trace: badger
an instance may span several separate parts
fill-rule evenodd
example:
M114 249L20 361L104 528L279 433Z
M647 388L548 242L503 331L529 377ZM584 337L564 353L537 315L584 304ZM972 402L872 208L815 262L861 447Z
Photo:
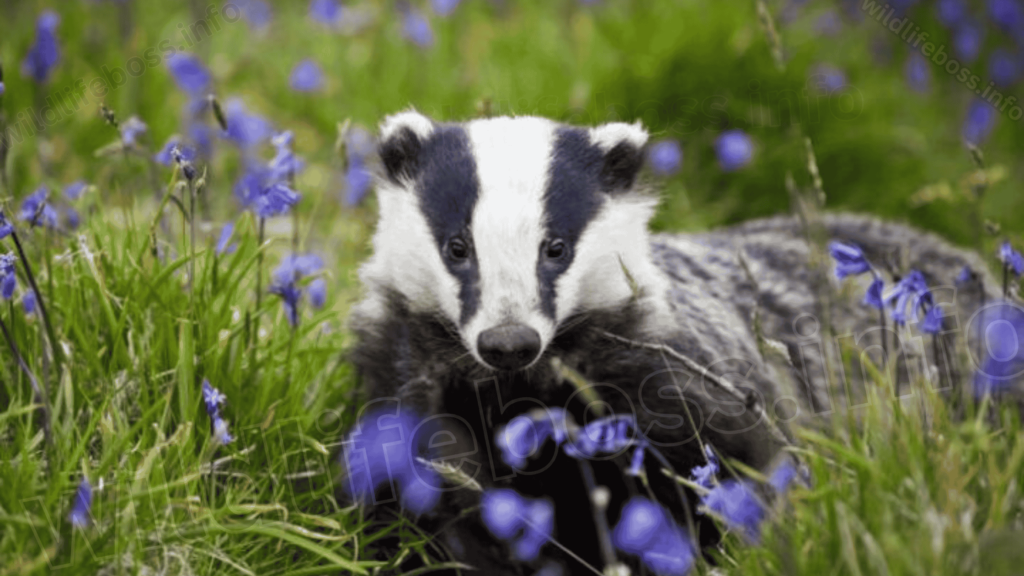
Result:
M372 241L373 254L359 270L366 295L351 310L350 324L359 341L353 353L364 403L390 398L421 415L437 418L448 434L439 454L483 487L505 487L556 502L554 532L560 546L543 549L567 574L604 570L592 500L572 459L543 456L541 469L513 470L496 457L492 439L512 418L541 406L560 406L581 423L598 413L631 414L642 432L681 474L706 462L701 446L711 445L720 457L765 471L791 441L788 424L816 419L857 402L844 388L864 379L856 373L837 375L829 359L838 357L837 341L844 337L875 361L883 351L902 357L902 370L933 378L937 386L954 386L962 367L902 333L880 326L877 311L863 305L857 294L871 282L868 275L840 285L815 263L815 245L802 221L784 215L699 234L651 234L647 228L659 200L642 176L648 134L640 123L576 127L537 117L499 117L443 124L412 110L387 117L380 128L379 218ZM824 234L859 246L876 262L899 260L903 269L919 269L933 286L948 286L965 265L978 272L975 286L941 293L948 338L965 329L967 316L995 283L979 258L924 232L863 216L840 214L821 217ZM446 490L437 510L418 519L427 529L445 533L455 558L487 574L529 574L541 564L512 562L507 548L480 526L477 491ZM694 494L682 490L653 463L647 463L649 487L682 521L698 523L701 544L711 544L718 535L707 519L694 514ZM593 462L595 481L607 490L609 515L636 489L610 460ZM586 382L586 393L569 379Z

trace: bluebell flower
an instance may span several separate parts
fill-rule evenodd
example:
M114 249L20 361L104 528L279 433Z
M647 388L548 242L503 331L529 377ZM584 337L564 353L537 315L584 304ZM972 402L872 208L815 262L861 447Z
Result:
M25 315L30 315L35 313L37 304L37 299L35 291L30 289L31 290L26 291L22 298L22 304Z
M428 48L432 46L434 42L434 37L432 29L428 20L423 13L411 7L407 7L403 12L402 17L402 32L404 37L411 42L422 48Z
M315 21L329 27L334 27L339 24L342 18L343 7L335 0L311 0L309 8L309 15Z
M48 10L41 14L37 20L35 40L22 64L21 70L23 75L29 77L40 83L47 81L53 69L60 60L61 51L56 35L56 29L60 21L59 15L52 11Z
M1024 256L1019 252L1013 249L1010 242L1005 242L1000 246L999 255L999 260L1011 270L1015 275L1020 276L1024 273Z
M989 76L998 86L1007 87L1015 83L1021 77L1021 65L1020 58L1004 48L1000 48L993 51L989 60Z
M736 129L723 132L716 140L715 147L720 166L726 171L735 171L749 164L753 157L753 142L747 134L741 130Z
M268 166L270 170L270 178L273 180L284 181L290 181L296 173L297 174L303 170L305 163L302 159L294 154L292 147L294 138L292 132L289 130L276 135L271 141L276 150L275 156L270 162Z
M235 437L229 432L228 423L218 414L212 417L212 436L217 443L221 445L227 445L234 441Z
M316 278L308 285L308 289L311 305L318 309L322 308L326 302L326 281L322 278Z
M180 136L172 135L167 141L158 153L155 154L153 158L155 162L168 167L175 161L174 150L177 149L182 159L189 162L194 161L197 155L195 148L186 145Z
M841 89L847 85L847 81L845 73L840 69L830 64L822 63L814 66L810 74L810 82L826 95Z
M964 62L968 64L975 62L980 54L982 46L984 42L984 31L981 26L973 22L968 21L960 24L954 34L953 43L954 53Z
M134 147L137 143L139 137L148 131L148 126L136 116L132 116L127 120L120 124L120 131L123 144L127 147Z
M303 295L303 290L299 282L304 277L314 275L322 269L324 261L318 256L310 254L307 255L290 255L286 257L274 272L272 282L269 291L281 297L285 312L291 326L297 326L299 320L298 305Z
M260 193L253 200L252 205L257 215L261 218L267 218L287 213L301 198L299 194L289 188L286 184L279 182L262 189Z
M5 214L0 209L0 239L6 238L8 236L13 233L14 229L13 225L7 219Z
M704 450L707 464L694 467L691 471L691 478L697 484L705 488L712 488L720 469L718 460L710 444L705 444Z
M68 520L74 528L82 529L89 525L93 495L92 488L88 480L83 478L76 490L71 509L69 513Z
M11 299L17 286L17 282L15 268L16 257L12 254L0 255L0 295L6 300Z
M66 207L64 210L64 220L68 229L73 230L77 230L80 225L81 220L78 211L71 207Z
M50 204L48 200L49 190L47 186L42 186L24 199L20 207L19 218L27 222L33 227L43 225L52 229L56 228L58 223L58 215L56 211Z
M625 553L640 557L645 566L659 576L681 576L687 574L692 568L696 559L696 553L685 531L676 525L666 511L660 506L642 497L634 497L624 505L620 519L612 532L612 540L616 548Z
M887 305L894 301L892 316L894 322L901 325L906 323L907 318L906 313L909 304L913 320L916 321L918 317L918 309L929 308L932 304L932 296L922 273L916 270L912 270L900 280L889 294L885 296L884 301Z
M970 267L969 265L965 265L961 270L957 276L955 280L956 283L961 284L966 283L972 281L975 277L974 271Z
M197 157L208 158L212 157L213 145L213 130L203 122L195 121L189 124L188 131L189 140L194 143Z
M974 394L979 398L987 394L997 394L1010 388L1024 373L1024 346L1019 345L1024 341L1024 311L1017 305L1007 302L1001 302L985 309L985 313L977 317L982 324L976 332L982 338L985 345L981 347L985 355L974 377Z
M884 307L883 295L884 287L884 282L881 277L875 277L865 294L865 296L862 303L880 310Z
M229 254L234 252L237 248L237 243L229 243L233 235L234 227L234 222L229 222L225 224L220 233L216 244L215 251L217 255Z
M649 161L653 171L658 174L664 176L672 175L679 171L682 163L682 151L679 143L675 140L663 140L653 145L648 152Z
M818 16L814 23L813 28L815 33L827 36L835 36L842 30L842 21L836 10L832 9L827 9Z
M212 418L220 414L220 408L226 401L226 396L216 388L211 385L208 379L203 378L202 387L202 394L205 408L208 415Z
M968 14L966 5L963 0L939 0L936 7L937 17L942 24L948 27L953 27L960 23Z
M366 197L372 185L372 174L365 166L362 159L354 161L350 161L345 174L346 189L345 202L346 206L355 206L361 203Z
M765 516L765 509L755 493L755 486L749 481L745 480L727 479L718 484L702 497L703 504L731 528L740 532L751 542L757 542L760 537L760 526Z
M785 460L772 471L769 477L769 485L773 488L776 493L781 494L787 492L790 486L797 476L797 469L791 460Z
M647 441L636 428L635 416L629 414L616 414L598 419L587 424L579 430L571 442L565 445L565 452L573 458L592 458L599 455L614 455L632 447L647 447Z
M267 27L270 23L272 19L272 13L270 5L266 2L262 0L234 0L240 9L243 17L254 30L261 30Z
M442 17L448 16L455 11L460 3L460 0L431 0L430 4L435 14Z
M927 334L939 334L943 329L941 308L933 304L927 311L919 327L920 331Z
M549 500L524 498L511 489L489 489L484 492L481 498L481 516L485 524L494 536L510 543L512 547L513 557L522 561L531 561L535 559L544 543L551 538L554 525L553 507Z
M289 84L292 89L299 92L312 92L321 90L323 86L323 72L319 64L311 59L304 59L295 66L292 70L289 79Z
M5 85L3 81L0 81L0 97L2 97L5 93L6 90Z
M429 452L423 444L413 444L413 432L421 425L421 419L413 413L406 411L377 410L363 416L343 443L344 449L342 456L347 478L343 489L350 495L363 501L371 500L379 486L394 484L398 489L402 506L416 514L422 514L431 510L439 501L441 481L434 469L419 463L416 458L428 458Z
M837 241L831 241L828 246L830 255L835 262L834 274L837 280L841 281L847 277L861 274L872 271L871 265L863 252L858 246Z
M923 93L930 90L931 82L931 69L928 61L919 52L912 52L908 58L905 67L905 76L910 87L916 92Z
M1024 25L1024 7L1016 0L989 0L988 4L990 17L994 20L1001 29L1011 33L1020 32L1020 27Z
M179 89L196 98L204 96L209 92L212 80L211 74L196 56L182 52L178 52L168 57L166 63L168 68Z
M968 109L966 118L963 125L962 134L965 141L975 145L980 145L986 140L994 127L997 118L996 111L991 105L981 98L976 98L971 103Z
M548 408L516 416L505 426L498 431L495 437L495 442L499 449L503 461L514 468L524 469L528 457L535 455L549 439L553 439L556 445L561 446L567 438L566 418L565 411L560 408Z
M83 181L79 180L66 185L63 190L63 194L68 200L73 201L78 200L88 187L88 185Z
M244 104L239 99L230 99L225 106L225 114L228 128L225 136L243 150L248 150L260 144L272 136L273 129L270 123L260 116L248 112Z

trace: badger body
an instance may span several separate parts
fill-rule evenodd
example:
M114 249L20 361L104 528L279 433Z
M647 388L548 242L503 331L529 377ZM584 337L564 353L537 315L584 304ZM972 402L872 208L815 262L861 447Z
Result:
M651 235L646 227L658 201L638 180L648 135L639 124L615 123L584 129L533 117L481 119L462 124L440 124L412 111L389 117L382 126L379 151L383 168L377 189L380 213L371 256L359 273L367 292L349 320L360 341L353 354L367 405L386 399L437 423L448 434L435 453L484 487L508 487L556 502L555 536L577 559L550 545L543 552L572 574L602 566L591 503L574 460L541 450L532 469L512 470L495 453L494 435L515 416L541 406L561 406L580 424L602 413L633 414L638 427L680 475L706 462L701 446L709 443L719 455L764 471L787 442L786 422L827 413L842 404L827 366L832 334L850 334L862 350L879 350L877 312L835 292L835 284L809 264L811 252L803 227L793 218L774 218L714 232L690 235ZM977 258L910 228L856 216L825 216L822 225L829 236L855 242L880 262L898 250L905 265L921 269L929 279L948 285L964 265L983 270ZM450 489L436 512L420 521L452 534L455 557L488 573L530 573L528 566L508 561L509 552L483 529L478 515L461 513L479 504L476 492ZM612 460L592 462L598 483L609 488L611 517L635 488ZM683 494L649 458L646 475L659 500L675 511L695 510L695 495ZM704 518L694 515L705 544L716 535Z

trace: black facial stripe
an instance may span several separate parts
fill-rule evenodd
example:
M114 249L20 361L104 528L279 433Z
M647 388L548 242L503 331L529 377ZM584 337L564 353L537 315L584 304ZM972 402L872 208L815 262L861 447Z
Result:
M449 271L457 278L460 284L461 323L466 323L475 313L479 305L479 268L470 231L472 215L479 196L479 184L468 138L464 130L457 126L438 126L429 138L423 142L419 155L417 193L421 208L431 229L438 250ZM454 262L445 255L446 245L451 238L459 234L470 247L470 257L460 263Z
M575 256L575 246L587 225L596 215L604 200L602 176L605 155L599 147L590 143L587 132L580 129L564 127L557 130L549 172L549 182L544 198L545 203L546 237L563 239L569 251L567 257L557 262L548 261L540 251L537 269L542 312L550 318L555 318L556 281L570 266Z

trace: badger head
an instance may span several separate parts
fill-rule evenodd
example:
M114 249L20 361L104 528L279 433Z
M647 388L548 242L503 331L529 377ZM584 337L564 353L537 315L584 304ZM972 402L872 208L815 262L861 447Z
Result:
M360 306L363 314L382 309L374 294L399 293L412 313L427 313L443 318L478 363L493 370L520 370L532 367L568 320L579 314L622 306L636 296L635 282L647 293L657 292L663 281L651 261L646 227L657 200L638 191L636 182L647 134L640 124L613 123L593 128L569 127L536 117L478 119L464 124L439 124L413 111L387 117L381 128L379 152L383 168L377 187L380 215L373 242L374 254L360 273L370 295Z

